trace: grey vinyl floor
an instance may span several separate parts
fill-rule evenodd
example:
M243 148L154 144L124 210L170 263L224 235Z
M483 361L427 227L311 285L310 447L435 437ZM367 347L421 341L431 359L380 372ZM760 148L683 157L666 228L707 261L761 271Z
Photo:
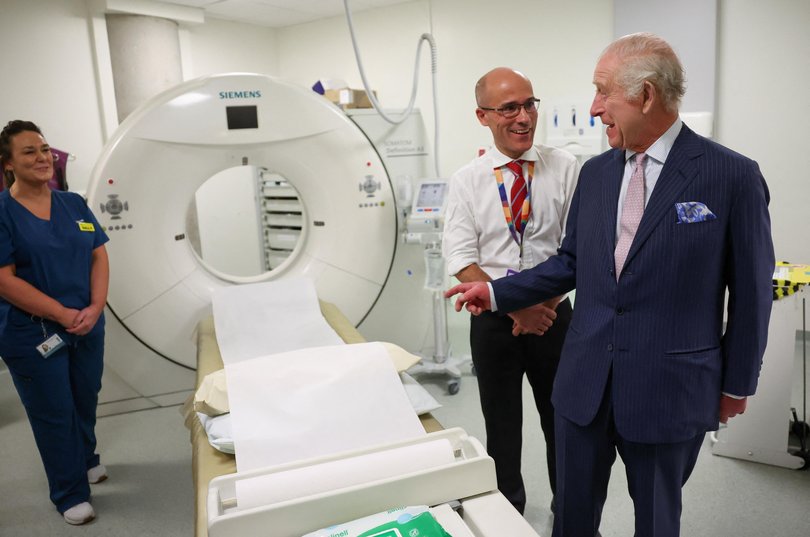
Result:
M190 443L178 407L167 407L102 417L96 426L100 452L109 471L110 479L93 487L93 504L99 517L87 526L73 527L66 525L48 500L47 484L25 415L7 371L0 369L0 537L80 536L153 536L168 537L193 535L193 510ZM683 536L802 537L810 536L810 472L787 469L712 455L707 437L694 473L684 489ZM527 409L524 427L524 472L529 496L526 517L542 537L549 537L552 520L549 505L551 498L543 457L544 447L537 414ZM444 406L433 413L444 426L458 426L485 442L475 378L467 365L458 395L447 395L443 378L421 378L428 389ZM604 537L627 537L633 535L633 511L626 487L623 467L619 458L614 468L600 530ZM797 375L792 390L792 401L802 412L802 348L797 340L795 362ZM467 352L464 322L459 325L457 316L451 329L451 341L459 356ZM526 409L531 408L528 389L524 391Z

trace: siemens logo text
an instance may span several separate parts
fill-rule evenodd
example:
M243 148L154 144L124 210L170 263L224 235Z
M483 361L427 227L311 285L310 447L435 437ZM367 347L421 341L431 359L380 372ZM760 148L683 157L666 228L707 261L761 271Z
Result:
M252 90L250 91L223 91L219 92L219 99L238 99L261 98L261 90Z

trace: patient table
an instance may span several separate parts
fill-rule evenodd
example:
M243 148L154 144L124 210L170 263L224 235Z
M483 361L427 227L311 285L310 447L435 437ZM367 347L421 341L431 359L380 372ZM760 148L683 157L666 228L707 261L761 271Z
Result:
M398 444L410 444L437 439L447 439L454 448L455 462L431 470L412 472L404 475L267 506L238 511L234 507L234 490L236 481L260 474L278 472L276 468L263 469L245 474L236 473L235 457L218 451L210 446L204 429L192 407L190 398L184 408L186 423L191 432L193 479L195 490L195 537L207 537L211 537L265 535L277 537L297 537L322 527L403 505L433 505L458 499L462 500L459 514L443 504L431 512L453 537L539 537L531 527L497 490L493 463L478 440L467 436L461 429L445 429L429 414L420 417L423 426L428 433L427 437ZM198 355L197 386L208 373L224 368L215 336L213 317L201 321L198 327ZM321 311L328 323L346 343L362 343L364 339L337 307L329 303L320 302ZM395 445L358 450L357 456L401 446ZM303 461L285 466L294 469L323 461Z

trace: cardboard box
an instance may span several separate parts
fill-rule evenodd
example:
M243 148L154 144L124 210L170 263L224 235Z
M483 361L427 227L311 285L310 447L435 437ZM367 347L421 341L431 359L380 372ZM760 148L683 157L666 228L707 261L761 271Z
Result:
M323 95L332 102L345 109L364 108L372 108L372 104L364 90L353 89L349 88L343 88L339 89L326 89ZM374 93L376 99L376 90Z

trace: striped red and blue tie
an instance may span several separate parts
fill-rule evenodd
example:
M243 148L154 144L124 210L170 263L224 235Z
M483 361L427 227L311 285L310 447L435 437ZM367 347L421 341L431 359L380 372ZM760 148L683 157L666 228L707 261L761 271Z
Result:
M510 192L510 204L513 222L517 233L522 233L523 224L522 219L522 210L526 196L527 190L527 186L523 174L523 160L517 160L508 163L506 166L514 173L515 179Z

